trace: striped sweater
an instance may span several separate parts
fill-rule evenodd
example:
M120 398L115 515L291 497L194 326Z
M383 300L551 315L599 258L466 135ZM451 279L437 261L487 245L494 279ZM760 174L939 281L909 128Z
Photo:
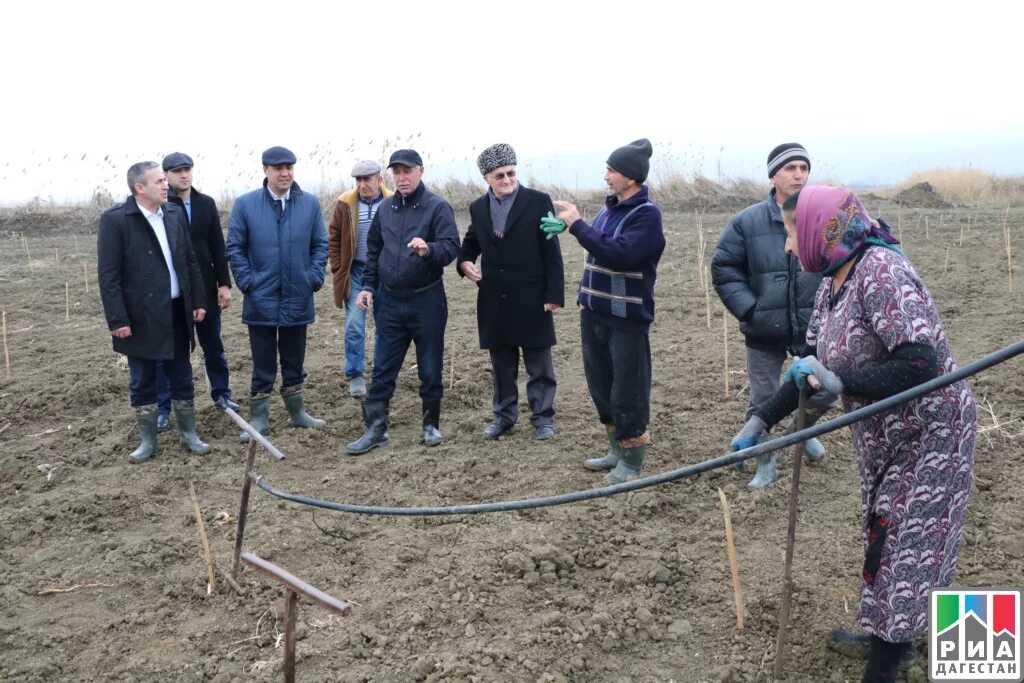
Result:
M616 328L646 332L653 320L655 311L654 294L657 266L665 246L660 209L649 199L648 189L645 185L637 194L622 202L613 196L608 198L605 206L596 217L592 226L581 220L574 222L569 231L588 252L577 300L579 304L594 313L600 323Z

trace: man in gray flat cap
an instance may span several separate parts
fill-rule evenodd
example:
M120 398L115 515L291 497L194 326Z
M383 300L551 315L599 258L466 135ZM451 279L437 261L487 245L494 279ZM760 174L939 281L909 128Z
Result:
M362 288L362 281L367 255L367 237L371 223L380 205L394 193L382 185L381 166L376 161L365 160L357 162L351 172L356 187L343 193L338 198L328 228L328 250L335 305L345 311L344 342L344 372L348 382L350 396L361 399L366 395L365 370L365 311L357 306L356 299Z
M281 394L289 415L288 424L293 427L311 428L325 425L324 421L311 417L304 408L304 362L307 326L315 321L314 294L323 285L327 258L327 238L319 203L315 195L304 192L294 180L295 154L283 147L272 147L263 152L262 160L265 179L261 188L243 195L236 200L229 223L227 254L236 283L244 296L242 320L248 327L253 366L250 389L251 425L263 434L269 429L269 399L277 377L278 357L282 376ZM247 442L248 434L243 433L242 440Z
M175 151L164 158L162 164L169 186L168 201L181 207L187 218L193 248L202 273L207 303L205 319L195 324L195 332L202 349L213 402L216 406L237 409L239 405L233 401L229 383L229 372L221 332L221 312L227 309L231 301L231 281L225 250L225 242L218 210L214 199L198 191L192 184L193 160L189 155ZM169 387L163 364L158 363L156 379L159 402L158 431L165 431L169 426L171 403Z
M477 159L478 166L489 190L470 205L471 225L467 228L458 259L458 273L478 285L477 316L480 347L489 350L494 388L492 403L493 419L483 432L485 439L495 440L512 429L518 418L518 376L520 349L528 377L526 388L535 438L543 440L555 437L554 421L556 384L551 349L556 342L552 312L564 305L564 268L558 239L548 239L537 227L542 217L554 210L551 198L546 194L522 186L517 180L515 151L509 144L499 143L486 148ZM476 267L477 257L481 257L481 268Z

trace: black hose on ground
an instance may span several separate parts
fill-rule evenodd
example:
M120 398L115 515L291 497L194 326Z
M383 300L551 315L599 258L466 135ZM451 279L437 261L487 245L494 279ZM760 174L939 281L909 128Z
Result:
M625 483L555 495L528 499L486 503L444 506L403 507L366 505L334 502L293 493L274 487L261 476L253 475L256 485L265 492L282 499L309 506L341 512L375 515L402 516L428 516L474 514L528 509L560 505L609 496L650 487L690 477L784 448L839 429L978 373L1024 352L1024 339L945 375L859 409L803 430L779 437L743 450L726 454L698 463Z

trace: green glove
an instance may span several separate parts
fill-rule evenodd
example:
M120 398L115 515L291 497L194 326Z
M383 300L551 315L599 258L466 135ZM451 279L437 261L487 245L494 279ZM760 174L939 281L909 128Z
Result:
M551 239L565 231L567 227L566 223L560 219L556 218L550 210L546 217L542 217L540 227L541 231L546 232L546 239Z

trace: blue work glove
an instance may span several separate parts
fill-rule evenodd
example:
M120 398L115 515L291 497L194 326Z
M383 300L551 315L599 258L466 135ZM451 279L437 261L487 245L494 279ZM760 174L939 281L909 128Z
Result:
M759 439L767 434L767 424L759 417L756 414L749 419L741 430L736 435L729 444L732 451L739 451L753 446L757 444Z
M567 226L565 222L555 217L550 210L546 216L541 218L540 230L546 233L547 239L551 239L566 230Z
M801 358L796 358L784 374L783 381L794 380L800 389L805 389L808 384L808 376L814 376L817 380L818 386L813 388L820 388L837 395L842 393L843 387L842 382L838 375L827 369L814 355Z

